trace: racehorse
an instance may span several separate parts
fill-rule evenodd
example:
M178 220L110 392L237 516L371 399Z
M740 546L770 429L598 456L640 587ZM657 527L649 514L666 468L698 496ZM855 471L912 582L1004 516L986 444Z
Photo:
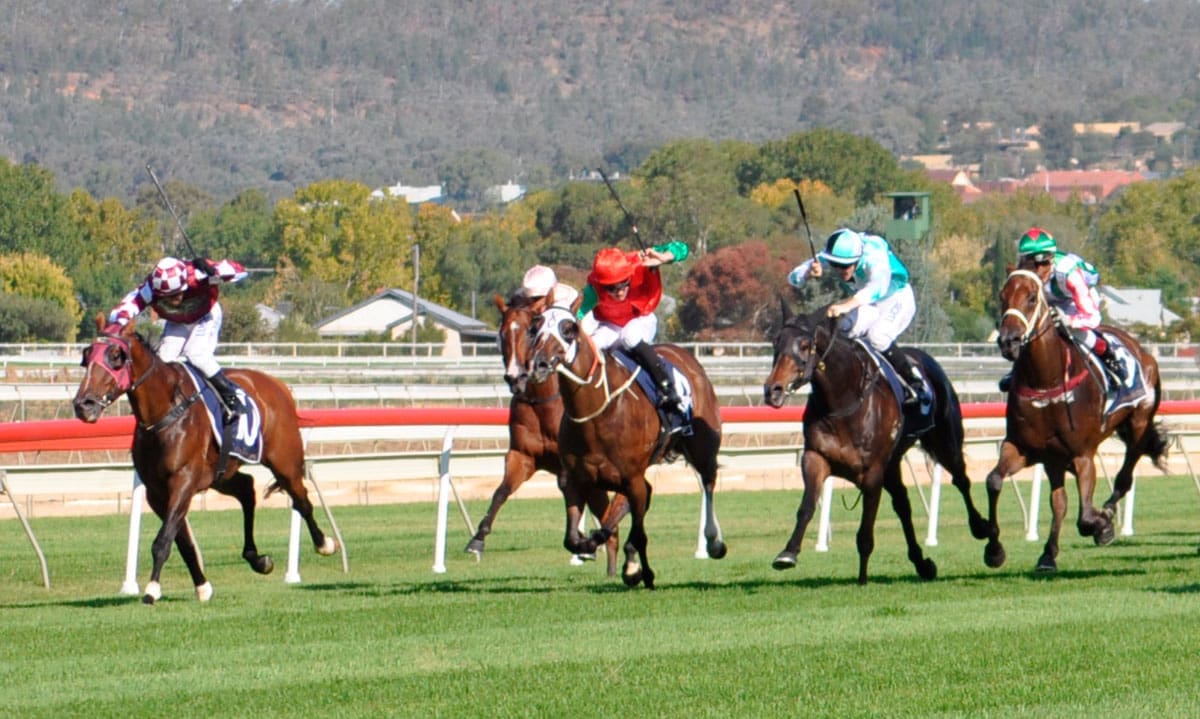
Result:
M500 314L499 339L505 370L504 378L512 393L508 426L510 447L506 454L503 480L494 492L487 512L465 550L479 558L483 554L485 540L501 507L512 494L539 469L559 477L562 469L558 451L558 437L564 411L556 375L540 383L529 383L526 366L530 353L532 322L545 304L518 292L506 303L498 294L493 299ZM598 488L588 496L588 507L596 517L602 517L609 505L608 493ZM615 574L618 537L615 531L607 540L607 572L610 577ZM627 505L620 494L613 501Z
M161 598L160 575L174 541L189 571L199 601L208 601L214 592L203 571L192 536L184 521L194 495L211 487L238 500L243 510L244 543L242 556L257 573L269 574L275 566L270 556L258 553L253 536L255 493L252 475L239 471L242 461L227 453L224 464L200 394L183 363L162 361L142 336L134 331L134 324L106 326L103 315L97 316L98 337L84 353L85 373L73 402L76 417L91 424L122 394L127 395L136 423L132 446L133 464L146 489L147 502L163 522L152 545L153 567L142 600L149 605ZM283 489L306 523L318 555L332 555L338 543L324 534L315 521L304 483L304 453L295 403L287 386L275 378L253 370L227 370L227 374L255 401L261 414L263 439L262 463L276 478L266 494Z
M682 455L699 474L705 500L704 534L708 556L719 559L727 552L711 501L718 468L717 457L721 440L721 422L715 393L702 367L691 354L676 346L662 343L655 348L686 377L692 389L692 433L671 434L664 445L657 410L630 370L610 356L600 352L569 310L551 306L535 319L535 334L529 368L531 382L546 383L557 373L562 375L559 385L565 414L559 434L559 449L564 471L560 481L567 512L565 547L572 552L594 551L595 546L615 532L621 513L614 503L601 518L601 527L585 539L578 528L584 499L598 489L615 491L626 498L632 519L627 542L636 549L640 566L627 559L621 576L630 588L642 581L647 589L654 589L655 575L648 562L645 520L653 491L644 474L649 466L665 456Z
M1154 420L1161 400L1161 384L1157 363L1126 331L1102 325L1104 334L1115 337L1140 364L1145 386L1154 388L1138 404L1118 408L1105 416L1106 389L1103 370L1094 365L1087 352L1061 335L1044 294L1041 276L1029 269L1010 269L999 298L1003 313L998 329L998 344L1003 357L1015 363L1006 405L1006 434L997 464L987 477L989 503L994 506L1006 477L1030 465L1042 463L1051 488L1052 525L1036 569L1049 573L1057 570L1058 539L1067 503L1064 485L1066 471L1075 475L1080 504L1077 526L1081 536L1092 536L1096 544L1109 544L1114 538L1112 519L1118 502L1132 487L1134 465L1143 456L1149 456L1163 472L1168 445L1166 433ZM1098 446L1115 431L1126 446L1124 460L1116 476L1112 493L1099 511L1092 502L1096 478L1094 459Z
M862 514L856 539L859 556L858 584L866 584L868 562L874 547L874 527L882 490L887 490L902 526L910 559L922 580L936 579L936 564L924 556L915 534L910 501L901 475L901 462L906 451L917 443L949 472L966 505L970 533L977 539L987 539L983 558L988 567L1001 567L1007 557L1001 544L994 507L985 521L972 502L962 447L964 433L959 398L938 362L916 348L902 348L929 383L933 400L920 437L912 430L920 418L905 417L899 385L894 390L876 358L861 345L835 333L833 320L825 319L826 307L809 314L794 314L783 300L783 324L774 339L774 364L764 386L765 403L777 408L783 406L787 395L807 383L812 384L803 422L805 444L801 462L804 490L791 537L773 562L774 569L794 568L806 529L827 476L837 475L853 483L862 493Z

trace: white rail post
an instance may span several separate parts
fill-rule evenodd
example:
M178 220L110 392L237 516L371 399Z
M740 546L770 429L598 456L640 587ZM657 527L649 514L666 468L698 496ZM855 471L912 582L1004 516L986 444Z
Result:
M831 508L832 504L834 477L827 477L822 488L822 492L819 522L815 550L819 552L825 552L829 550L829 543L831 539Z
M133 480L133 486L131 496L129 530L128 535L125 578L120 590L122 595L136 595L141 593L137 579L137 560L142 510L146 489L135 469Z
M1029 508L1025 539L1028 541L1037 541L1039 537L1038 530L1038 517L1039 511L1041 490L1044 472L1041 464L1037 464L1034 469L1030 493Z
M449 496L451 492L451 480L449 465L455 430L455 426L449 426L444 437L442 452L439 461L439 483L434 555L433 572L441 574L447 571L445 563L447 534Z
M941 484L943 469L940 464L935 464L931 477L931 489L929 507L929 523L925 545L930 546L937 546L938 542L937 536L939 515Z
M284 580L288 584L297 584L302 582L299 570L299 547L301 528L301 517L299 512L293 509L291 515L290 528L289 532L287 569Z

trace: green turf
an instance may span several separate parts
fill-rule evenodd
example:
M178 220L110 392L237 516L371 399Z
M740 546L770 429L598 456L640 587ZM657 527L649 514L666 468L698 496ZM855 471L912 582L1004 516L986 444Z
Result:
M1135 535L1101 548L1074 532L1074 488L1056 577L1032 573L1042 543L1026 543L1011 486L1005 488L1002 529L1009 560L999 571L982 566L982 544L969 538L957 494L944 493L939 546L926 549L940 569L936 582L920 582L906 558L890 504L881 508L870 586L858 587L854 536L859 508L835 500L832 551L813 552L814 525L795 570L776 573L769 564L787 537L799 498L796 492L719 492L716 502L730 553L723 561L694 559L698 499L693 495L655 497L648 524L658 590L629 590L595 564L571 567L561 546L562 509L559 500L514 500L502 511L481 564L460 551L469 537L453 512L447 574L432 574L432 504L335 508L348 546L352 572L343 574L339 558L317 557L305 541L301 585L284 585L287 516L281 511L264 511L259 518L259 547L276 558L276 574L258 577L239 558L240 522L233 512L198 512L191 517L217 594L209 604L198 604L177 555L163 571L164 600L152 608L117 593L123 576L126 517L40 518L32 522L50 563L53 588L43 590L35 558L16 521L0 522L0 713L7 717L238 717L777 716L1164 717L1200 715L1200 556L1197 551L1200 498L1189 479L1159 478L1140 482ZM159 523L148 517L143 528L141 582L146 580L149 542ZM925 537L925 519L916 495L919 536ZM470 504L476 518L486 509L483 501ZM1043 540L1049 510L1041 508Z

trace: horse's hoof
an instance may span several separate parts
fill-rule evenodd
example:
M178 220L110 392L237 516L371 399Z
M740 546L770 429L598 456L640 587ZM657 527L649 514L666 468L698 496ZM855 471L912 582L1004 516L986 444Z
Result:
M794 568L797 564L797 555L787 551L781 553L773 560L772 567L777 570L785 570Z
M640 567L631 572L627 570L622 573L622 579L625 585L629 587L636 587L643 579L643 573Z
M937 567L933 560L927 558L917 563L916 569L919 576L922 580L929 581L936 579L937 575Z
M1052 574L1057 572L1057 566L1055 558L1044 555L1038 560L1035 571L1042 574Z
M474 555L476 562L480 561L484 552L484 543L481 539L473 538L468 544L464 550L464 552Z
M202 584L195 587L196 595L199 602L207 602L211 600L214 592L213 588L210 582L207 581Z
M713 559L721 559L725 557L727 553L727 546L722 540L715 540L707 544L708 545L706 550L709 557Z
M595 561L596 557L596 553L574 553L569 563L573 566L580 566L586 563L586 562Z
M152 605L162 597L161 585L156 581L150 581L146 587L142 599L143 604Z
M274 563L269 555L259 555L255 560L250 563L255 572L263 575L270 574L274 568Z
M650 569L644 569L642 578L645 589L651 590L655 590L655 574Z
M1002 545L998 542L994 543L990 543L985 547L984 554L984 561L986 566L994 569L1002 567L1006 561L1006 553Z
M1111 522L1107 522L1103 527L1099 529L1093 534L1093 538L1096 545L1104 546L1112 543L1115 538L1115 533L1114 528Z
M321 545L316 547L315 550L320 556L328 556L332 555L337 551L338 547L336 540L327 535Z

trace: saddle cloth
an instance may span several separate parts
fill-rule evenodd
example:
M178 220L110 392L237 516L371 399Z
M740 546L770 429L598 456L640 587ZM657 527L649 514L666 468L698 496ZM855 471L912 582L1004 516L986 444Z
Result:
M1100 330L1106 341L1112 346L1114 354L1124 369L1127 378L1125 384L1118 384L1112 379L1095 353L1089 351L1085 353L1089 360L1097 369L1105 384L1106 392L1110 398L1109 404L1104 413L1108 414L1125 407L1138 404L1148 397L1148 393L1143 368L1138 360L1115 334Z
M231 445L228 450L229 454L244 462L255 464L261 461L263 445L261 414L257 405L239 386L236 393L239 401L240 411L236 426L232 427ZM199 391L205 407L213 434L219 447L223 443L224 406L219 396L199 371L188 363L184 362L195 388Z
M668 419L671 423L671 430L690 425L693 418L693 392L689 379L672 363L660 354L660 359L669 372L681 402L681 412L666 412ZM653 404L657 406L661 394L649 373L643 370L632 357L619 348L609 349L610 356L614 358L635 375L636 381Z
M887 381L892 392L905 415L905 430L912 434L921 434L933 427L932 400L934 396L934 389L920 367L916 367L924 389L922 400L917 406L904 406L905 393L905 382L887 359L867 342L861 339L855 339L877 366Z

